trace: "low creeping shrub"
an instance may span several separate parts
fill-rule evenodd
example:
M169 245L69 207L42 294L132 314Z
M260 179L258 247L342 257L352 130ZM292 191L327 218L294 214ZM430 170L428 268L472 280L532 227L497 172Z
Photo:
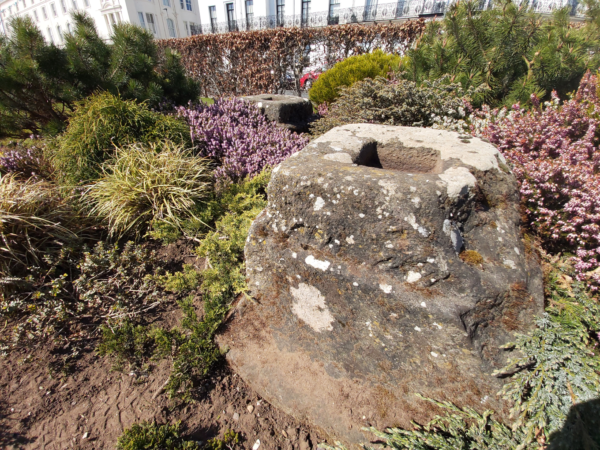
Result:
M130 428L126 429L118 439L116 448L119 450L201 450L201 446L193 440L188 440L182 437L181 432L181 423L177 421L174 425L143 422L139 424L133 424Z
M131 369L143 368L146 359L152 354L154 341L150 335L148 327L141 325L134 325L130 320L126 320L119 324L112 326L108 324L102 324L101 329L102 337L97 349L99 356L111 355L116 361L114 368L116 370L122 370L124 362L129 362Z
M129 242L121 250L117 245L107 246L101 242L91 250L84 247L65 247L53 254L45 254L39 264L26 267L19 276L14 276L9 280L11 289L0 298L0 317L10 325L2 330L0 341L4 353L14 347L25 346L37 341L49 341L50 345L90 337L100 325L109 322L116 326L127 319L149 311L158 305L162 297L162 291L155 281L162 272L154 252Z
M379 49L371 53L353 56L335 64L332 68L322 73L314 83L309 92L309 99L316 105L320 105L324 103L329 104L339 97L339 88L343 86L347 87L351 86L358 81L368 78L374 79L378 77L385 77L391 72L398 70L402 59L399 55L387 54Z
M138 103L105 92L93 95L76 104L76 108L70 119L66 132L59 138L53 160L60 183L68 185L78 185L95 180L102 175L102 164L113 157L115 149L137 143L145 145L167 141L183 145L185 149L190 147L189 129L186 124L174 117L150 111L147 105Z
M196 157L178 145L166 141L160 144L150 144L146 147L139 143L116 149L114 159L103 166L104 176L90 187L85 195L93 205L90 214L106 220L110 235L121 236L130 233L138 236L145 233L156 222L166 222L178 229L183 220L192 215L195 205L207 199L212 189L212 174L209 161L203 158Z
M337 126L354 123L379 123L393 125L418 126L431 126L440 117L464 118L469 109L468 101L470 95L475 91L464 91L460 85L448 83L448 79L443 79L432 82L424 82L420 86L411 81L401 80L390 80L380 77L374 80L368 79L357 82L351 87L342 90L339 98L329 106L326 115L311 125L311 133L316 136L324 133Z
M301 149L308 143L308 138L279 127L268 121L255 105L239 99L217 99L213 105L200 104L194 107L178 108L178 115L186 120L191 130L191 137L201 156L209 157L217 162L218 166L214 173L217 184L222 185L240 180L246 177L258 175L265 168L274 166Z

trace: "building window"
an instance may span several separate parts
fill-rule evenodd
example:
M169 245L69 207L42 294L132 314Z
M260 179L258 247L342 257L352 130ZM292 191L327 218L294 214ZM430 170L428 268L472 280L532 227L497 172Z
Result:
M234 9L234 4L232 3L226 3L226 12L228 25L228 29L230 32L235 31L237 30L237 26L235 18Z
M182 10L185 9L184 6L184 0L180 0L180 6Z
M339 0L330 0L329 12L328 23L330 25L334 25L339 24L339 7L340 5Z
M247 29L251 29L252 27L252 23L254 18L253 5L253 0L246 0L245 4L246 6L246 21Z
M209 6L209 14L211 26L212 33L216 33L217 27L217 25L216 6Z
M39 18L38 15L37 10L34 10L33 13L34 17L36 22L39 22Z
M90 3L89 0L84 0L85 7L88 8L90 7Z
M63 13L66 13L67 12L66 3L65 5L65 0L60 0L60 2L61 8Z
M285 0L277 0L276 13L277 11L277 25L279 26L283 26L284 24L285 4Z
M57 13L56 8L54 3L51 3L50 5L53 16L56 17L57 15Z
M54 43L53 34L52 35L52 30L49 26L47 29L49 38L52 43Z
M57 32L59 39L60 42L62 43L64 40L62 30L60 26L57 26Z
M68 33L72 33L72 27L71 23L67 23L67 27Z
M149 13L146 13L146 18L148 25L148 29L156 36L158 35L156 26L153 15Z
M72 0L72 3L73 9L77 10L78 9L77 0Z
M307 26L308 24L308 18L310 10L310 0L302 0L301 21L301 25L303 26Z
M141 27L146 29L146 26L143 13L139 12L138 11L138 16Z
M42 7L42 13L44 20L47 20L48 18L47 13L45 7Z
M184 21L184 24L186 32L186 36L190 36L189 28L188 23L187 21Z
M170 0L163 0L163 5L168 7L172 6L170 4Z
M190 33L193 37L193 35L201 34L202 32L201 25L199 25L191 22L189 23L190 29Z
M191 0L186 0L186 8L188 11L192 11L192 5Z
M377 9L377 0L366 0L366 4L364 14L364 20L374 20Z
M175 38L177 37L173 20L169 18L168 20L167 18L167 24L169 35L171 38Z

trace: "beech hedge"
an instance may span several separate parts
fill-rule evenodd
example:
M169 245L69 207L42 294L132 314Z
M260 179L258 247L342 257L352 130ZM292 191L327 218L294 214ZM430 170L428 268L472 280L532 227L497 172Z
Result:
M223 34L201 34L186 38L172 39L158 41L159 46L176 50L180 55L188 75L200 82L203 96L210 97L253 95L264 93L277 93L288 89L300 91L299 79L308 67L329 66L348 57L367 53L377 49L390 53L403 54L421 34L425 27L424 19L399 23L365 25L359 24L348 24L318 28L278 28L265 30L236 32Z

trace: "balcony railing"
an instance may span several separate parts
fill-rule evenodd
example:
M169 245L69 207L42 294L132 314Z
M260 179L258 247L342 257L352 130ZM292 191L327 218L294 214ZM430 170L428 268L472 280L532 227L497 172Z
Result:
M231 31L257 30L275 28L279 26L292 27L317 27L340 24L383 21L443 15L454 0L400 0L394 3L386 3L375 6L336 9L335 16L330 16L328 11L311 13L305 18L301 14L293 15L279 15L255 17L251 20L241 21L232 29L231 22L220 22L209 24L195 25L191 27L191 34L212 33L225 33ZM568 6L572 17L582 17L584 13L584 5L577 0L533 0L529 3L535 11L542 14L548 14L558 9ZM492 7L494 0L480 0L480 9L488 9Z

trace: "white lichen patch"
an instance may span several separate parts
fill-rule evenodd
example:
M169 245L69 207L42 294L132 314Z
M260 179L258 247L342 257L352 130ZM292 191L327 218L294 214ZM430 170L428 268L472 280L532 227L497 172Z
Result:
M437 353L432 351L433 352L430 352L431 355L436 358L439 356Z
M314 211L318 211L322 209L325 204L324 198L318 197L317 198L314 205Z
M391 180L387 180L383 179L385 180L379 180L378 184L384 188L383 190L386 195L394 195L396 192L397 185L390 181Z
M295 315L317 332L328 331L334 330L332 325L334 319L326 304L325 299L317 288L304 283L300 283L297 289L290 286L290 291L295 300L292 305L292 310Z
M406 220L415 230L419 228L419 225L417 224L415 215L411 213L411 214L404 218L405 222Z
M514 261L513 260L505 259L503 262L504 265L512 269L517 269L517 267Z
M359 216L360 218L364 218L366 216L364 214L360 213Z
M414 330L420 332L421 330L421 328L417 326L416 327L415 325Z
M412 283L416 282L422 278L421 274L417 272L411 271L409 271L407 275L406 280L408 283Z
M450 198L455 199L468 193L476 184L476 179L466 167L453 167L448 169L443 173L439 175L440 179L445 183L448 195Z
M413 186L410 186L410 192L416 192L417 190L417 188Z
M425 302L421 302L421 307L426 308L427 307Z
M330 261L323 261L316 259L311 255L308 255L305 260L306 264L321 270L326 271L330 265Z
M520 255L520 252L518 248L516 247L514 247L514 250L517 255Z
M420 201L421 201L419 197L413 197L415 198L411 198L411 201L415 206L417 208L421 207L420 206Z
M292 252L292 256L295 260L297 257L297 253L296 252Z
M346 242L349 244L353 244L355 243L354 238L354 236L352 235L346 238Z
M388 294L392 292L392 287L391 285L383 284L379 284L379 288L385 293Z

